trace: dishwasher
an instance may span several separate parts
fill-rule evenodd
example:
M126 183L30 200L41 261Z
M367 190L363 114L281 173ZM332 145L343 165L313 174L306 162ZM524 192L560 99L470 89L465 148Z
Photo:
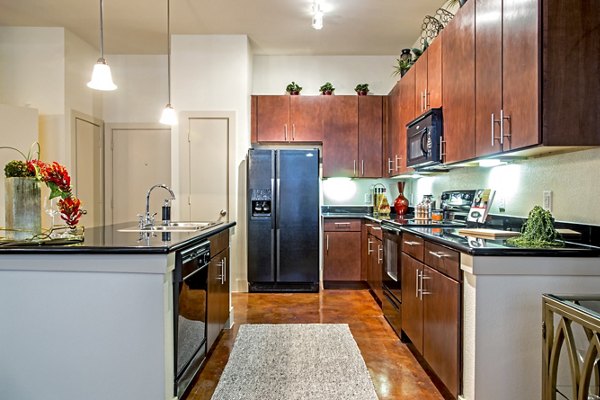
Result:
M177 397L181 398L199 370L206 357L206 337L207 289L208 265L210 261L210 243L207 241L180 251L176 255L176 265L173 282L174 304L174 336L175 344L174 352L175 372L174 393Z

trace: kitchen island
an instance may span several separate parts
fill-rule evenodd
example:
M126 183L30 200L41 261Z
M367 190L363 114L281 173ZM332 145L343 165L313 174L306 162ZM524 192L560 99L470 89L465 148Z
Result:
M0 246L0 343L0 398L13 399L171 399L175 398L174 383L175 374L174 347L174 274L178 252L225 232L234 226L232 221L199 232L155 233L120 232L127 224L87 229L83 243L57 246Z

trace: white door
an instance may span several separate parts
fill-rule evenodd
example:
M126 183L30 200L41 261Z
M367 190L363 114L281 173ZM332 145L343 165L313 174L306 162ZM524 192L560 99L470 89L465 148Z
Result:
M171 187L171 129L134 127L130 128L121 128L112 126L110 130L112 145L111 185L112 193L112 224L126 222L137 221L137 214L143 214L145 210L146 194L150 187L158 183L164 184ZM150 201L150 213L157 213L157 221L160 220L163 200L169 197L167 192L157 187L152 193ZM178 206L179 198L172 203L173 208Z
M188 154L189 160L188 182L189 192L189 219L196 221L228 221L228 181L229 173L228 169L229 125L229 118L215 118L189 118Z
M82 116L76 116L74 125L75 133L74 137L75 149L73 185L75 194L82 202L82 208L88 212L80 219L80 224L86 227L100 226L104 224L104 154L103 145L102 123L93 119Z

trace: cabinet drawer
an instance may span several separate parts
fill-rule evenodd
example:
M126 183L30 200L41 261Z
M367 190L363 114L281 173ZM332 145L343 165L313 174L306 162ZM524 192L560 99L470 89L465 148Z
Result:
M380 226L378 225L373 225L369 224L367 230L368 234L369 234L379 239L380 240L382 240L382 231Z
M227 229L215 235L209 237L208 239L210 243L210 250L211 258L215 256L228 247L229 247L229 229Z
M328 218L330 219L325 219L324 226L324 230L329 232L338 231L352 231L361 232L361 219L340 219L336 218L334 219Z
M421 237L408 233L403 233L402 240L402 251L420 261L423 261L424 247L424 241Z
M425 247L424 256L425 264L454 279L459 281L460 273L460 257L459 252L437 244L425 240Z

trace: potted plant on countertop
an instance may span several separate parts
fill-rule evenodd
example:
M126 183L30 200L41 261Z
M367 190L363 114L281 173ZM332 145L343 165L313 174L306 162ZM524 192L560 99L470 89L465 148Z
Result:
M39 143L35 142L32 147L37 146L37 159L32 159L31 149L27 155L15 148L7 146L0 147L0 149L10 149L18 152L25 160L13 160L6 164L4 169L5 175L6 199L5 203L6 211L6 230L9 234L9 239L18 240L33 240L52 237L53 226L48 233L42 233L41 226L41 207L40 203L41 195L40 182L44 182L50 190L49 201L58 197L57 207L61 217L71 231L74 231L82 215L86 213L81 207L81 202L73 193L70 177L65 167L56 162L46 163L39 160L40 150Z
M320 91L322 95L332 95L335 90L335 89L331 83L329 82L327 82L321 86L319 90Z
M369 90L369 84L365 83L363 84L357 84L354 90L360 96L365 96L368 94Z
M291 95L299 95L302 89L303 88L293 81L291 83L287 85L286 90L287 93Z

